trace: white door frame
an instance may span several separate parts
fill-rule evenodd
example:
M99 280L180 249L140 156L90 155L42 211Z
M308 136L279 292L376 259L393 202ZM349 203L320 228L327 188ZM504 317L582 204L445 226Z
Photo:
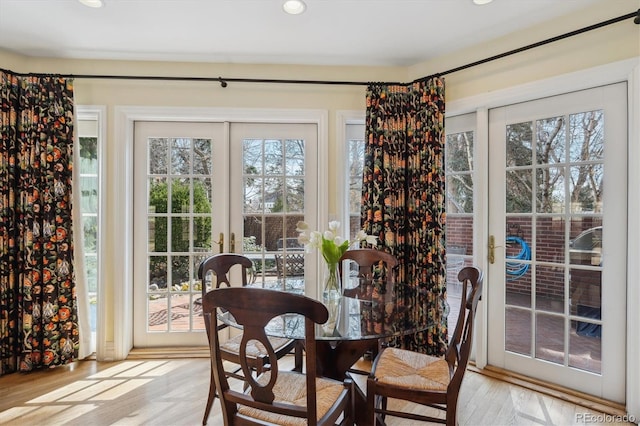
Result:
M133 332L132 328L133 314L133 167L134 127L135 121L189 121L194 122L221 121L235 121L273 123L283 122L294 123L312 123L317 125L319 150L318 161L319 170L326 170L328 163L328 114L326 110L314 109L261 109L124 106L114 106L114 138L107 143L106 173L105 181L109 183L104 195L105 205L105 249L103 261L110 266L104 270L103 282L112 284L112 291L105 295L114 309L106 315L106 349L103 360L120 360L125 359L133 346ZM319 215L319 222L324 223L327 217L327 180L318 179L318 205L325 206Z
M461 99L447 103L447 116L453 116L471 112L477 112L477 123L474 159L476 164L487 164L488 146L488 109L536 99L618 82L628 82L628 160L631 164L640 162L640 57L621 61L525 84ZM628 216L627 277L640 277L640 263L636 261L640 256L640 194L630 189L640 187L640 171L637 167L629 167L628 184ZM628 414L640 419L640 367L636 362L640 357L640 336L635 328L627 327L627 367L626 405ZM478 247L474 247L474 262L487 271L488 220L486 216L488 201L488 171L487 167L476 175L476 187L474 203L477 219L482 226L475 228L479 234L477 240ZM475 343L475 354L476 364L480 369L487 365L487 313L482 303L479 309L479 320ZM640 288L628 279L627 286L627 298L629 306L637 306L640 302ZM627 324L640 324L640 311L636 309L627 309ZM485 280L486 285L490 285L491 277L487 276Z

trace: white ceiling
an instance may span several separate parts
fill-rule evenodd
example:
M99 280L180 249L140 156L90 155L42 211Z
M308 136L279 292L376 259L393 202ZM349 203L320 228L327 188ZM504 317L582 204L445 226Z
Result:
M234 63L394 66L409 66L553 19L573 13L604 0L496 0L485 6L474 5L471 0L306 0L307 10L303 15L293 16L284 14L281 7L283 0L105 0L105 8L93 9L82 5L76 0L0 0L0 48L34 57L179 61ZM559 28L557 34L564 34L577 28ZM635 1L630 1L630 12Z

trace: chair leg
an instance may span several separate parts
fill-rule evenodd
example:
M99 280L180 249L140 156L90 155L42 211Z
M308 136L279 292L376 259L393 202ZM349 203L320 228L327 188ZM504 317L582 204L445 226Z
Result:
M449 426L457 426L457 404L458 394L455 394L448 396L446 406L445 405L446 411L446 424Z
M296 341L296 343L294 349L294 371L299 372L301 373L303 368L303 358L304 342L302 341Z
M371 412L369 412L369 419L367 419L370 424L376 426L386 426L383 413L376 413L376 408L387 408L387 400L388 399L376 394L375 390L375 386L370 379L367 382L367 410Z
M208 397L204 415L202 422L203 425L206 425L209 417L212 406L216 396L216 389L214 377L212 370L210 377L210 384Z
M388 400L386 396L378 396L379 400L379 404L383 412L379 414L377 419L378 423L382 426L386 426L386 418L387 402Z

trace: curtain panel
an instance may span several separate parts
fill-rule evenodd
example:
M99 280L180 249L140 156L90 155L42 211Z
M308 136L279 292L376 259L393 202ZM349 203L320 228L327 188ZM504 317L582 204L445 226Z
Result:
M410 309L409 322L418 322L418 318L426 317L433 327L393 343L411 350L436 355L444 354L447 346L445 267L445 235L444 116L445 112L444 79L433 78L428 80L405 85L392 85L372 84L368 86L366 97L365 162L364 167L361 222L363 231L378 237L380 248L396 256L399 261L397 290L400 298Z
M0 375L65 364L74 360L78 352L78 335L73 256L71 198L73 145L73 81L53 76L20 76L0 70Z

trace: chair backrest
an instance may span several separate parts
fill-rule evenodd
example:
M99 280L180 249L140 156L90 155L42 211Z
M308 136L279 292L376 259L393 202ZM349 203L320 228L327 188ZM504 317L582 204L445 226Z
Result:
M243 328L243 337L239 349L241 366L250 389L248 393L233 390L229 387L223 366L223 361L220 355L220 344L217 333L212 333L209 337L211 356L211 365L222 406L225 423L232 423L237 411L236 403L285 415L312 419L316 419L316 363L315 324L325 323L328 319L328 309L321 303L306 296L259 288L230 287L213 290L206 294L203 301L204 312L210 314L210 327L217 328L216 308L228 311ZM307 399L306 407L274 402L273 388L279 373L278 359L265 332L265 327L270 320L277 316L292 313L305 316L305 348ZM252 376L250 367L245 358L247 345L251 341L257 341L265 347L270 364L268 383L259 382Z
M474 323L477 306L482 294L483 284L483 273L478 267L472 266L468 266L461 269L457 276L462 285L462 289L460 310L455 330L451 337L445 356L451 371L453 371L453 376L449 385L449 390L453 390L458 391L461 385L463 376L466 370L470 354L473 338Z
M396 257L388 253L381 250L364 248L366 249L355 249L346 251L340 259L339 266L340 276L344 278L343 271L343 265L347 262L350 266L352 261L358 268L357 276L360 280L371 282L372 279L378 278L381 273L383 274L386 282L387 290L389 285L395 282L396 268L398 261ZM345 288L343 293L348 296L355 292L358 287L354 289Z
M229 271L233 266L238 265L241 267L241 283L243 287L247 285L247 277L252 273L253 267L252 261L248 258L242 255L231 253L220 253L206 258L200 265L198 271L198 278L201 282L202 302L207 292L214 288L219 288L223 285L227 287L231 286L229 279ZM207 335L209 335L209 326L210 324L207 313L203 313ZM212 272L211 281L211 289L207 285L207 280L210 271ZM218 330L226 327L221 325Z

